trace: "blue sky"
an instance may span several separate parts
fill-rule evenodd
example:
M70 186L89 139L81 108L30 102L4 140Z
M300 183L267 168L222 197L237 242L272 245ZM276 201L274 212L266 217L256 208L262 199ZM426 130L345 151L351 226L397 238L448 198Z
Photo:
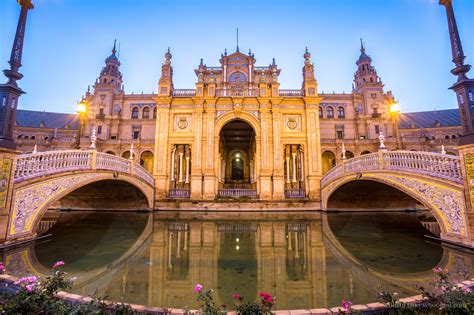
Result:
M282 88L300 88L302 79L301 72L305 45L309 47L316 70L320 91L350 92L359 51L359 38L363 37L367 50L387 90L392 90L404 112L457 107L454 95L448 88L456 79L449 72L453 67L450 50L445 11L436 0L211 0L207 1L161 0L33 0L35 7L28 17L22 72L26 76L18 83L28 93L20 99L20 108L25 109L64 112L74 112L76 103L99 74L116 38L120 43L121 68L127 93L156 92L163 56L168 46L172 49L175 88L193 88L196 78L193 71L202 57L207 65L217 65L221 53L226 47L230 53L235 50L235 28L239 27L241 52L252 48L258 65L268 65L274 57L281 70L280 81ZM0 0L0 67L6 69L20 8L15 0ZM453 0L467 62L474 65L474 0Z

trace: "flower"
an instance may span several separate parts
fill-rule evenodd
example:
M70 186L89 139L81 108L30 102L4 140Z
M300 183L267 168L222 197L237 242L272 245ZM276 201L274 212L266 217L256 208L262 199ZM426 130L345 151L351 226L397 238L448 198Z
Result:
M471 292L471 288L467 287L465 287L464 289L463 287L463 292L466 293L470 293Z
M1 261L0 264L0 273L3 273L5 271L5 267L3 263Z
M235 299L239 299L240 298L239 294L235 293L231 296Z
M65 262L63 261L57 261L57 262L53 264L52 268L55 268L65 265Z
M342 301L341 307L346 310L348 310L350 308L353 303L350 301L346 301L344 298Z
M25 287L28 292L32 292L34 289L36 284L34 283L30 284L29 284L25 286Z
M270 294L261 292L259 292L259 297L261 297L264 302L272 303L273 302L273 298Z
M438 267L434 268L433 267L432 271L437 274L438 274L443 272L442 268Z
M195 285L194 290L197 294L198 293L202 290L203 286L202 285L198 283L198 284Z

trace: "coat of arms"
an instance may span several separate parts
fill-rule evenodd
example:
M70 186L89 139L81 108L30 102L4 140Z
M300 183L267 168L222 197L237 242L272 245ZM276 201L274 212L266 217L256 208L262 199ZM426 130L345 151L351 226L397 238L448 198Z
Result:
M296 129L297 125L298 127L298 123L296 119L297 118L291 117L289 118L288 119L287 124L288 128L292 130Z
M177 125L179 129L186 129L188 126L188 122L186 118L184 117L180 117L178 120Z

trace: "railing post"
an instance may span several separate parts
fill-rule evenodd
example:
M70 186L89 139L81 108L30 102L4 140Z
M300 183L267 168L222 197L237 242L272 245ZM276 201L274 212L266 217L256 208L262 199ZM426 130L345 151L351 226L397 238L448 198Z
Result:
M96 170L97 166L97 151L95 150L94 149L91 153L91 164L90 166L92 170Z
M129 169L130 175L132 175L133 177L134 173L134 163L130 161L129 164Z
M385 153L388 151L384 150L380 150L378 151L379 165L379 170L381 170L385 169Z
M345 174L346 172L346 161L348 160L344 159L343 159L341 164L341 168L342 174Z

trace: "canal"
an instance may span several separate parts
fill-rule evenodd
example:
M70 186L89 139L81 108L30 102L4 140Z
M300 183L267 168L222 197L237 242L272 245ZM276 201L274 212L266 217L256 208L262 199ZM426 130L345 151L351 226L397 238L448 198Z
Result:
M436 224L425 213L404 212L338 213L330 214L314 213L223 213L163 212L148 213L78 212L55 212L48 216L48 226L52 226L36 243L4 252L2 257L8 273L18 276L31 275L46 276L55 261L62 260L66 262L64 269L72 276L78 277L72 292L84 295L98 295L112 300L163 307L188 308L196 307L194 286L198 283L215 290L215 298L218 304L232 305L232 294L236 293L253 300L259 292L268 292L277 298L276 309L304 309L339 306L342 299L358 303L375 302L381 289L397 292L402 296L418 294L417 286L428 286L434 279L432 269L438 267L446 269L456 278L464 280L474 275L472 253L441 245L424 235L433 235L425 226L436 233Z

